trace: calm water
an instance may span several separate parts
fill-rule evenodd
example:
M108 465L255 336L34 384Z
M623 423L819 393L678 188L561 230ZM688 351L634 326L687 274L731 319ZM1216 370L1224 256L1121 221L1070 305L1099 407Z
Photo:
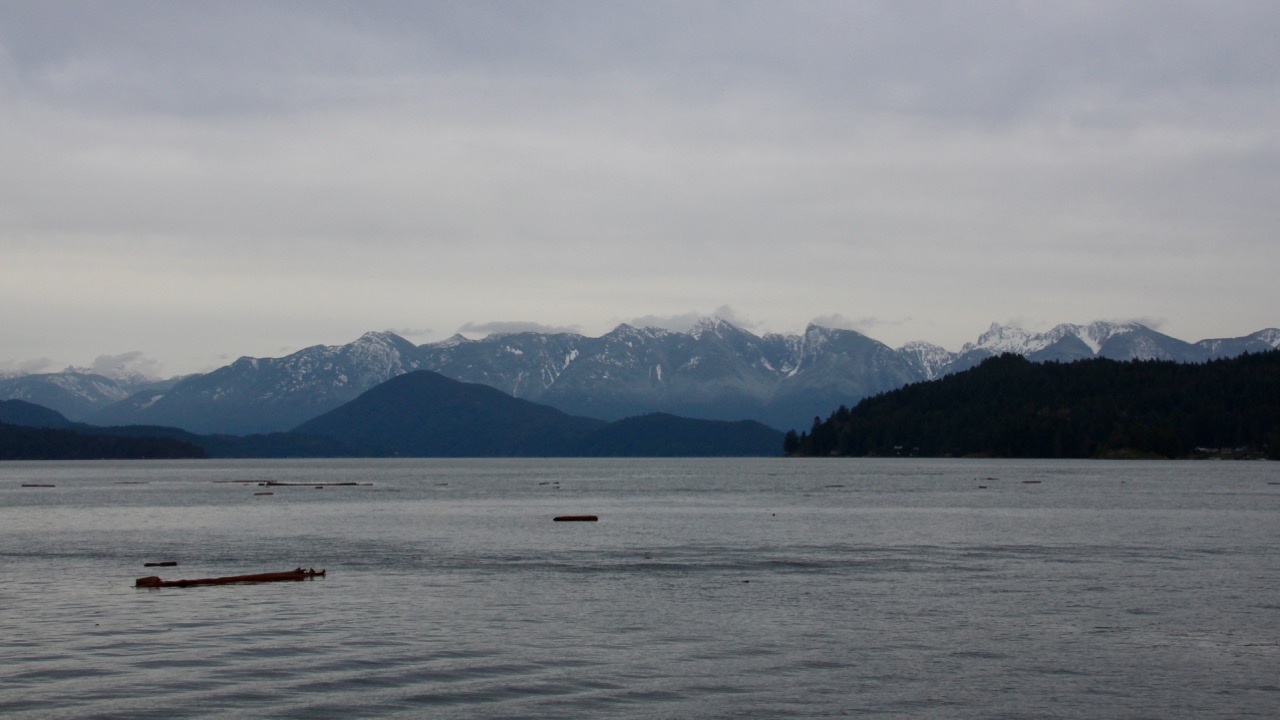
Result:
M1275 718L1280 710L1280 464L809 460L240 461L0 464L0 716L8 718L548 718L806 718L871 716L925 718ZM328 568L327 578L304 582L138 590L132 581L150 573L173 579L283 570L299 566ZM597 513L598 523L554 523L555 514ZM269 489L234 479L301 483ZM179 567L144 569L144 561L177 560ZM314 487L341 481L372 485Z

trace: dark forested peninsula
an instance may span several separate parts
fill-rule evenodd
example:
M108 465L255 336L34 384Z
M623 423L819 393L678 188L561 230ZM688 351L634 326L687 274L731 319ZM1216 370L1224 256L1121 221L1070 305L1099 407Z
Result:
M173 459L206 457L205 451L196 445L168 437L130 437L117 435L88 433L72 430L29 427L0 423L0 460L89 459Z
M1102 359L1039 364L1012 354L991 358L975 368L931 382L914 384L865 399L851 409L842 406L824 421L816 417L809 432L788 432L783 444L786 454L806 456L876 456L1056 458L1097 458L1280 457L1280 354L1279 350L1192 365L1167 361L1115 361Z
M198 435L177 428L139 425L99 427L71 421L57 411L21 400L0 400L0 460L150 459L211 458L331 457L358 456L360 452L331 439L290 433L275 433L242 437L225 435Z

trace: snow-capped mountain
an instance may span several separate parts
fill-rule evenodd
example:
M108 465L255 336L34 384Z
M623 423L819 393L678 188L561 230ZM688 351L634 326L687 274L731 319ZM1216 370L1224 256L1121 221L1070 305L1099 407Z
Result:
M174 381L156 381L137 374L131 374L115 378L78 368L68 368L62 372L14 375L0 380L0 399L16 399L23 400L55 410L73 420L84 420L100 409L127 398L132 394L147 388L159 388L172 385Z
M1027 356L1043 351L1065 340L1073 339L1084 345L1092 355L1100 355L1109 340L1118 336L1148 330L1144 326L1134 323L1095 322L1088 325L1060 324L1045 333L1028 332L1020 328L993 323L975 342L966 344L960 351L960 355L976 351L985 351L992 355L1011 353Z
M568 413L608 420L655 412L715 420L754 419L779 429L803 428L843 404L851 407L864 397L966 369L993 355L1010 352L1038 361L1069 361L1096 357L1194 362L1280 348L1280 330L1268 329L1240 338L1183 342L1137 323L1061 324L1042 334L996 323L957 353L919 341L895 349L855 331L810 326L800 335L756 335L719 318L707 318L687 332L621 325L598 338L569 333L511 333L474 340L459 336L418 347L393 333L368 333L348 345L311 347L281 358L242 358L211 373L188 377L168 386L148 386L131 395L114 381L69 372L0 380L0 399L19 398L51 407L73 418L101 424L164 424L199 432L250 433L286 430L344 403L386 380L416 369L433 370L455 380L486 384L519 398L549 405Z
M550 405L569 413L611 420L658 410L695 417L718 415L715 408L757 409L765 403L772 387L767 378L776 374L769 366L762 340L725 322L710 320L699 324L689 334L623 324L597 339L574 334L517 333L461 343L454 341L421 346L424 366L454 379L489 384L521 398Z
M1254 353L1280 349L1280 329L1271 328L1263 330L1241 338L1225 339L1208 339L1197 342L1196 346L1201 349L1207 359L1212 359L1238 356L1247 352Z
M1096 357L1116 359L1169 360L1180 362L1193 362L1207 359L1205 353L1196 346L1158 332L1138 323L1095 322L1088 325L1061 324L1044 333L1027 332L1019 328L994 324L973 343L966 344L960 351L961 364L970 365L985 357L1007 353L1022 355L1037 361L1066 361Z
M194 432L245 434L285 430L334 408L389 379L421 367L417 347L395 334L370 332L346 346L313 346L281 358L243 358L207 374L189 377L166 390L141 392L96 413L91 418L94 423L107 425L136 424L172 425Z
M951 366L955 361L957 355L940 346L920 341L912 341L897 350L920 376L924 380L933 380L946 374Z

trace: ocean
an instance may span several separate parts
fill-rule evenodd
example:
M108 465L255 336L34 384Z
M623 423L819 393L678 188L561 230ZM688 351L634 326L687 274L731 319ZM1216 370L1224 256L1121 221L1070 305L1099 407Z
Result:
M7 718L1160 718L1275 718L1280 712L1280 463L816 459L504 460L471 459L0 463L0 716ZM294 582L138 589L137 577L196 578L295 569L326 569L326 577ZM553 522L557 515L596 514L598 522Z

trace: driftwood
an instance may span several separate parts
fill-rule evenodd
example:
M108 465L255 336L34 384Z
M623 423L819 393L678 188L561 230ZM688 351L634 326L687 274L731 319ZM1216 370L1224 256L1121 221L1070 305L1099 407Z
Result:
M328 487L373 486L372 482L348 482L318 483L301 483L277 481L258 481L258 485L264 487L315 487L317 488Z
M598 516L594 515L566 515L562 516L553 517L554 522L575 521L584 521L591 522L598 521Z
M325 576L326 570L304 569L300 567L290 571L232 576L212 578L188 579L165 581L158 576L151 576L138 578L135 583L135 587L185 587L201 585L220 585L225 584L288 581L295 581Z

